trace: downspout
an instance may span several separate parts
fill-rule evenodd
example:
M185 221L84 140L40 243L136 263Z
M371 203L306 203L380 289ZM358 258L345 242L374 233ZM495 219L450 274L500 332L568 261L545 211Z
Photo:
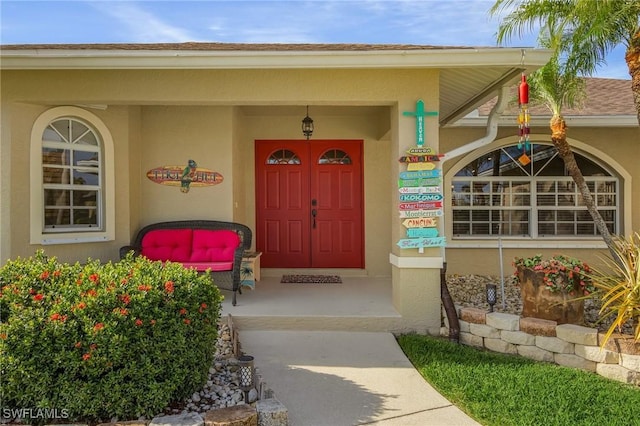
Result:
M468 153L483 146L490 144L495 140L498 130L498 121L503 112L506 107L509 89L507 86L503 86L499 93L497 101L490 113L487 122L487 129L486 133L483 137L453 150L445 154L441 163L442 165L449 160ZM460 326L458 317L454 302L450 295L446 281L446 272L447 266L445 255L445 248L441 248L443 263L440 274L441 282L441 299L446 313L449 326L449 340L457 343L459 342ZM441 229L445 229L443 216Z
M486 135L481 138L464 145L444 154L443 163L447 161L465 154L491 143L495 140L498 130L498 121L508 103L508 97L509 87L505 85L502 88L499 93L497 101L488 116Z

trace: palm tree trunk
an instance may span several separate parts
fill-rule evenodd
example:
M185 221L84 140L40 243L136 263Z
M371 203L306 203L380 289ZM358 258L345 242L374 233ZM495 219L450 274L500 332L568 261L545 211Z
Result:
M552 141L564 163L567 171L577 186L583 198L584 205L585 205L615 261L619 261L618 255L616 254L615 247L611 234L604 220L597 209L590 191L586 183L583 175L576 162L574 155L566 138L566 123L562 116L554 115L550 122L550 126L552 133Z
M625 59L628 66L630 76L631 76L632 91L637 112L638 123L640 124L640 30L633 35L625 54Z

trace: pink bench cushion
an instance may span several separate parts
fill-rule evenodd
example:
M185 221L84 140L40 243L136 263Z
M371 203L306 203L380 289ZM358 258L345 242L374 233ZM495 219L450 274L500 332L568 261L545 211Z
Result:
M147 232L144 236L141 243L141 254L151 260L182 262L189 261L192 253L192 243L193 231L190 229L158 229Z
M199 263L206 262L229 262L228 270L232 269L235 251L241 242L237 233L231 230L207 230L197 229L193 231L193 248L189 262Z

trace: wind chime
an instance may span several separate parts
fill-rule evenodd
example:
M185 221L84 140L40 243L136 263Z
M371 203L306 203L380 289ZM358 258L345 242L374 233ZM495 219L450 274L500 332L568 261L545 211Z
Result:
M523 150L523 154L519 157L518 161L523 165L528 165L531 161L527 153L530 149L530 116L528 102L529 104L529 88L524 72L521 77L521 81L518 90L519 113L518 114L518 127L519 141L517 147Z

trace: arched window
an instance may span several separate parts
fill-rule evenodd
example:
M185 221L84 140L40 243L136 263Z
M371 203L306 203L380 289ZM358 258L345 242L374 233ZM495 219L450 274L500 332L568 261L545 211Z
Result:
M317 164L334 164L347 165L352 163L350 156L345 152L341 150L337 149L331 149L324 152L320 157Z
M564 164L553 145L543 144L532 144L530 151L525 152L515 145L506 146L478 157L461 168L452 179L453 238L503 236L536 238L549 237L594 237L599 235L593 220L586 209L579 190L566 171ZM618 178L603 165L578 153L574 153L577 163L581 170L598 209L611 233L619 233L620 182Z
M292 151L285 149L280 149L273 152L268 158L266 162L268 164L300 164L300 158Z
M31 165L31 237L32 243L44 244L81 242L109 240L113 239L114 198L113 193L113 149L109 132L98 118L84 110L74 107L59 107L47 111L38 118L32 130Z
M45 232L64 232L70 229L89 231L102 228L102 198L101 194L102 180L101 142L98 134L84 122L72 117L64 117L51 122L43 132L42 143L42 159L44 202L44 224Z

